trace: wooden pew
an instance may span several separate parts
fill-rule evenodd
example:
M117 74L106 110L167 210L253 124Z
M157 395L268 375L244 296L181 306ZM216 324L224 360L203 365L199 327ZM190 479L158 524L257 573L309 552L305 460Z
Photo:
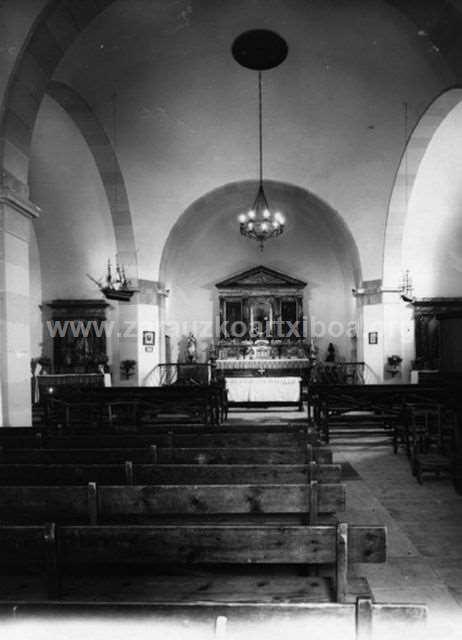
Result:
M328 447L314 447L307 445L303 447L215 448L211 447L179 448L159 447L152 445L144 448L96 449L13 449L0 448L0 463L51 464L82 463L86 464L123 462L128 459L135 463L206 464L306 464L314 460L323 464L332 464L332 453Z
M190 639L255 640L261 638L274 638L276 629L278 638L290 638L294 640L325 640L329 638L338 638L340 628L342 640L379 640L404 634L410 640L421 640L427 617L427 608L420 604L380 604L369 598L359 598L354 604L342 603L265 603L253 604L197 602L187 604L173 603L154 605L147 602L139 603L105 602L53 602L27 603L19 601L0 602L0 623L3 631L12 630L17 636L19 624L23 640L36 640L37 635L50 638L87 635L89 623L103 629L106 637L118 637L122 623L130 624L130 639L135 640L145 640L167 634L186 640Z
M62 425L69 428L84 416L84 422L88 421L98 426L105 424L111 427L131 421L135 423L153 422L175 416L177 421L197 421L209 424L218 424L226 414L226 394L221 384L198 385L177 384L159 387L94 387L78 390L58 389L56 394L49 401L50 405L48 413L52 417L52 423Z
M44 446L48 448L68 448L72 449L95 448L139 448L155 444L161 447L175 447L179 448L202 447L224 448L240 447L271 447L276 448L281 447L304 446L308 440L304 432L287 433L283 432L275 433L231 433L217 434L212 432L195 434L176 433L172 431L160 434L154 433L146 435L112 435L114 434L87 436L50 436L44 439Z
M0 486L24 486L85 485L92 481L101 484L148 484L153 485L164 484L300 484L314 480L323 483L338 483L341 479L341 465L335 464L286 465L199 465L133 464L130 460L124 463L104 465L100 464L87 465L83 464L0 464Z
M0 463L33 464L70 464L74 463L95 464L101 463L105 464L116 463L122 463L128 459L138 463L152 463L157 461L157 447L154 445L143 448L127 449L129 448L115 449L10 449L0 447Z
M4 524L38 524L52 520L61 523L113 523L148 524L154 522L170 522L189 523L194 520L202 524L210 522L249 524L255 523L314 524L325 518L345 509L345 486L340 484L321 484L314 481L305 484L265 485L197 485L101 486L91 482L86 486L58 486L0 487L0 522Z
M454 412L446 409L441 404L427 404L423 405L409 405L409 436L410 458L412 473L416 476L419 483L423 484L423 474L432 473L438 476L442 473L448 475L453 475L455 445L456 441L456 416Z
M312 447L307 444L305 448L263 448L212 448L208 447L198 448L159 448L157 461L162 464L292 464L306 464L314 460L322 464L332 464L332 451L326 447Z
M0 526L0 569L10 575L21 575L25 568L35 564L45 568L49 597L61 599L63 579L65 588L74 570L83 571L84 592L87 599L95 599L102 591L97 576L100 571L103 580L110 579L112 587L121 588L120 599L141 599L154 603L195 601L198 595L204 601L204 577L185 583L183 575L173 575L172 566L188 568L224 565L230 568L251 567L252 574L241 581L238 570L235 575L217 576L213 585L208 578L207 600L232 601L240 597L247 601L259 602L277 597L282 601L290 601L291 593L300 602L344 602L356 595L354 585L349 583L348 566L354 563L384 562L386 555L386 528L379 526L349 526L345 524L334 526L198 526L178 525L140 526L62 526L57 533L53 522L42 531L44 545L40 545L40 528ZM262 581L256 570L259 565L275 569L282 564L304 567L315 565L330 567L328 577L291 576L291 590L284 591L284 582L278 585L277 574ZM108 567L122 571L123 583L118 585L114 575L107 575ZM139 571L148 572L150 567L157 578L146 581ZM166 574L161 578L161 568L166 569Z
M159 446L180 447L178 448L199 446L218 447L281 447L303 445L308 442L314 444L318 443L317 433L301 426L295 429L288 429L284 426L268 431L262 429L256 430L250 428L237 430L230 427L226 430L222 428L210 430L210 426L195 432L191 426L190 433L173 429L154 430L144 433L123 433L117 432L73 434L50 432L38 432L33 436L24 436L19 428L17 435L10 434L4 438L0 430L0 445L7 449L47 447L51 449L66 448L72 449L93 448L139 448L155 444Z
M383 384L361 385L335 384L315 384L309 385L308 417L318 425L326 441L329 442L330 436L330 427L337 422L346 423L359 426L365 422L377 424L381 426L393 428L395 423L400 419L402 407L405 401L406 396L415 392L416 385L387 385Z
M263 423L245 421L241 422L226 422L212 425L198 422L175 422L170 420L165 422L157 422L153 424L132 424L128 422L122 426L112 429L106 428L103 433L95 432L94 428L83 423L67 430L62 427L45 426L29 427L0 427L0 444L3 440L14 439L20 437L29 437L34 438L36 434L45 439L49 437L72 435L76 436L121 435L140 435L144 436L172 432L177 434L182 433L191 435L196 433L231 434L243 433L247 434L286 433L303 433L314 428L304 421Z

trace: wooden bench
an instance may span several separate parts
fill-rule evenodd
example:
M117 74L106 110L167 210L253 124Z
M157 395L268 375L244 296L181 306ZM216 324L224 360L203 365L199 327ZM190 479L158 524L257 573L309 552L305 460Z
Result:
M124 463L104 465L105 464L0 464L0 486L55 485L86 485L89 481L101 484L228 484L300 484L314 480L323 483L338 483L341 479L341 466L337 464L318 464L314 462L308 465L197 465L135 464L129 460Z
M9 449L0 447L0 463L53 464L79 463L92 464L98 463L107 464L129 460L136 463L215 464L306 464L314 460L320 463L327 464L332 464L332 453L328 447L314 447L308 444L304 446L287 447L229 448L200 447L182 448L160 447L153 445L143 448L130 449L126 448L114 449L107 448L91 449L87 448L79 449Z
M359 598L354 604L322 603L306 603L289 604L267 603L253 604L194 602L186 604L172 603L153 605L146 602L141 603L49 602L45 601L33 604L19 601L0 602L0 629L4 632L10 630L17 636L20 624L22 640L36 640L37 635L49 638L83 636L87 635L89 623L103 629L106 637L118 637L123 623L130 625L130 639L135 640L144 640L148 637L168 636L183 639L203 639L254 640L264 638L290 638L294 640L325 640L329 638L338 638L340 628L342 640L379 640L404 634L410 640L421 639L427 617L427 608L419 604L383 604L374 602L369 598ZM33 625L27 625L32 619Z
M240 422L226 422L212 425L202 422L177 422L170 420L164 422L158 422L151 424L134 424L127 422L112 428L105 428L103 432L95 431L94 427L84 423L75 425L67 430L63 427L50 426L26 427L0 427L0 441L22 437L33 437L38 434L45 440L49 437L73 435L77 436L134 435L147 436L153 434L159 434L171 432L175 433L194 434L210 433L219 434L236 434L240 433L251 434L282 433L303 433L314 428L305 421L264 423L258 423L246 421Z
M132 423L155 422L175 415L177 420L197 421L209 424L218 424L226 413L226 395L221 384L196 385L176 384L159 387L94 387L77 390L58 389L55 395L49 399L48 415L52 424L63 424L67 429L77 422L87 422L97 426L107 425L111 427L131 421Z
M419 483L423 484L423 475L428 473L452 475L454 463L456 417L454 412L447 410L440 404L422 404L418 405L409 405L409 431L408 438L412 473L416 476Z
M359 595L357 581L349 581L348 566L355 563L384 562L386 557L386 529L381 526L349 526L345 524L334 526L208 526L169 525L149 526L120 525L108 526L64 526L57 529L53 522L44 528L0 526L0 569L7 576L20 576L23 590L28 586L22 572L34 565L47 575L47 589L50 598L61 598L67 588L78 600L79 585L86 600L104 599L104 580L109 581L112 593L119 593L119 600L146 601L154 603L171 602L217 601L266 602L271 601L292 602L344 602ZM202 574L185 581L183 574L175 574L174 567L185 569L227 566L231 573L206 577ZM326 577L297 576L295 568L313 566L325 567ZM277 568L282 565L290 568L289 581L278 581ZM5 578L1 586L14 598L13 580L9 585ZM260 565L268 572L263 580L258 569ZM359 591L364 592L367 585L362 581ZM245 567L252 569L250 574L245 573Z
M162 485L102 486L92 482L85 486L51 486L0 487L0 523L5 524L38 524L52 520L61 523L119 523L142 524L156 522L190 522L195 520L202 524L212 521L223 523L254 523L315 524L325 518L345 509L345 486L340 484L318 484L315 480L305 484L265 485L248 484L228 485Z
M159 434L155 433L143 435L112 435L114 434L87 436L49 436L43 439L43 446L54 449L63 448L75 449L92 448L139 448L155 444L161 447L176 447L180 448L201 447L225 448L240 447L271 447L276 448L281 447L304 446L310 439L303 431L290 433L283 432L263 433L227 433L219 434L211 432L192 434L170 432Z
M138 463L152 463L157 461L157 447L153 445L147 447L130 449L126 448L116 449L47 449L43 448L39 449L8 449L4 447L0 447L0 466L2 463L49 464L68 464L77 463L96 464L101 463L105 464L116 463L122 463L128 459Z
M395 423L399 419L405 396L414 385L380 385L318 384L314 383L309 386L308 418L317 424L326 441L329 442L331 426L339 422L360 428L364 423L393 428Z
M304 448L300 447L273 448L269 447L250 448L215 448L211 447L183 448L158 448L158 463L165 464L269 464L307 464L313 460L322 464L332 464L332 451L327 447L313 447L307 444Z

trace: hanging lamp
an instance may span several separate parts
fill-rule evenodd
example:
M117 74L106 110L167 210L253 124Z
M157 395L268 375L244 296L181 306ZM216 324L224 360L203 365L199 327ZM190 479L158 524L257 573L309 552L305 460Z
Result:
M269 205L263 186L263 139L262 116L262 72L277 66L285 60L288 52L288 46L284 39L273 31L265 30L252 30L243 33L236 38L232 46L232 54L234 58L240 65L258 72L258 112L259 134L259 184L256 197L250 209L245 213L241 213L238 217L240 231L241 235L256 240L263 251L265 241L283 234L286 220L280 211L273 212Z

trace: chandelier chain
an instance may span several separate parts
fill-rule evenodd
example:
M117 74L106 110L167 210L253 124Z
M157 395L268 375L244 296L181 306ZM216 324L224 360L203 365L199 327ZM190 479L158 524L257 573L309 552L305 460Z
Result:
M262 124L262 73L260 70L258 73L258 81L259 103L259 176L260 186L262 186L263 180L263 147Z

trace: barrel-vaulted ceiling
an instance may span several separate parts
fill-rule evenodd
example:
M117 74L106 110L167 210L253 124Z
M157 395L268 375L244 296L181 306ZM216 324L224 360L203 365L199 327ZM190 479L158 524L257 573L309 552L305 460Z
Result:
M390 195L407 135L433 100L462 77L462 2L431 0L219 0L118 0L96 2L101 12L89 22L67 50L54 74L54 80L70 86L88 103L116 146L116 153L125 180L143 276L156 270L165 241L176 220L194 201L224 184L255 178L257 169L256 75L238 66L231 56L230 47L235 36L247 29L260 27L277 30L289 43L289 56L280 68L264 73L264 176L296 185L314 193L342 216L358 244L364 277L381 277L383 238Z

